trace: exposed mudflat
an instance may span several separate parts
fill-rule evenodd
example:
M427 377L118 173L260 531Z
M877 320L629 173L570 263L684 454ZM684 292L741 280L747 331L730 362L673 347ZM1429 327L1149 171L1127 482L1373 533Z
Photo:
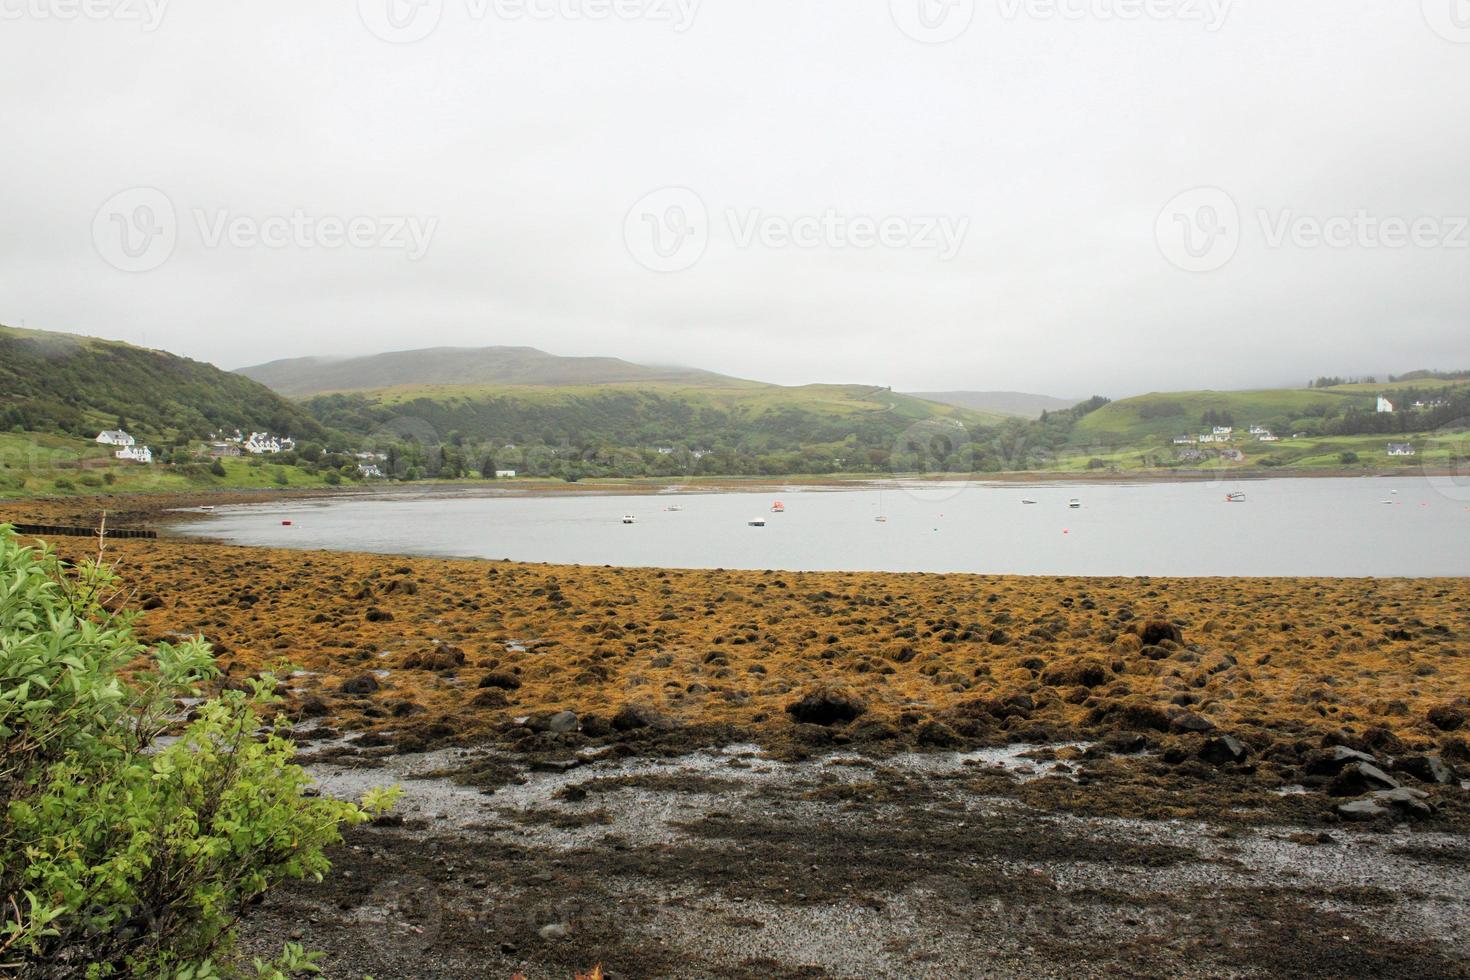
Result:
M353 796L370 785L399 781L408 792L397 821L352 832L327 883L287 886L248 920L247 946L264 950L290 936L332 952L327 975L394 977L462 976L560 978L600 961L615 977L1132 976L1463 976L1470 968L1470 854L1464 836L1409 827L1310 829L1271 821L1130 819L1037 808L1024 789L1074 781L1096 754L1075 746L867 758L842 751L788 764L742 744L666 759L629 758L605 751L568 757L569 771L531 771L493 749L369 757L315 766L326 792ZM511 782L477 789L475 775L503 765Z
M1470 583L1465 580L1175 580L780 573L559 567L247 549L161 541L110 544L145 640L202 633L215 642L230 684L281 661L294 666L281 684L303 756L328 791L352 796L368 785L401 782L409 792L395 821L353 831L326 883L289 885L245 922L246 946L262 950L292 934L327 953L329 977L567 977L600 961L620 978L952 976L1470 976L1470 789ZM86 554L86 540L56 542L64 554Z

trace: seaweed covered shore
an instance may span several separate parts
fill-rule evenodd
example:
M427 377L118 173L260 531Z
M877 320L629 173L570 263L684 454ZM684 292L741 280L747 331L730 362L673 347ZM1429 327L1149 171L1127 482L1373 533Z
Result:
M293 886L268 900L246 929L263 946L290 935L329 952L328 975L562 977L601 961L615 977L946 975L979 966L981 975L1467 975L1470 945L1461 925L1470 909L1470 583L1463 580L1081 579L591 568L281 551L162 540L108 544L148 640L203 633L214 643L229 684L289 662L283 686L303 760L332 788L397 781L409 790L401 815L352 832L325 884ZM64 554L86 554L95 545L79 538L52 543Z

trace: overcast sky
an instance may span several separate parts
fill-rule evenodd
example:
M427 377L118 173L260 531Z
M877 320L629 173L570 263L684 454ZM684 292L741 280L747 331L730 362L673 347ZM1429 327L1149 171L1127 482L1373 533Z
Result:
M234 368L283 357L451 345L508 344L687 365L783 383L864 382L909 389L1018 389L1065 395L1303 382L1316 374L1470 365L1470 2L1462 0L365 0L0 0L0 322L125 339Z

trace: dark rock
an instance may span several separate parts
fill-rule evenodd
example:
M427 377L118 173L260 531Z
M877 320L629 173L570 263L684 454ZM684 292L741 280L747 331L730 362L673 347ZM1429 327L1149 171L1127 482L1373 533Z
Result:
M1414 818L1422 819L1434 816L1435 808L1428 800L1428 793L1407 788L1399 788L1374 792L1369 799L1381 805L1387 805L1402 815Z
M947 725L936 720L931 720L921 725L916 734L916 739L919 745L938 748L950 748L960 744L961 740L957 733Z
M579 726L578 716L573 711L563 711L552 715L547 722L549 731L559 734L564 734L576 731Z
M1135 732L1112 732L1104 740L1104 746L1111 752L1122 755L1128 755L1140 753L1148 747L1148 740L1145 735Z
M330 707L324 699L314 694L301 699L298 706L297 715L301 718L313 718L324 717L330 713Z
M157 596L149 596L140 603L140 609L147 611L163 608L165 604L163 600Z
M1041 677L1045 684L1056 687L1074 687L1095 688L1107 682L1109 678L1109 671L1104 665L1094 660L1083 659L1054 664L1046 668Z
M462 650L451 646L438 646L430 650L414 652L404 662L405 669L415 669L433 671L442 671L451 670L464 665L466 658Z
M369 622L377 623L384 622L389 622L393 620L392 614L375 607L368 610L365 614L365 619Z
M1390 790L1399 788L1400 784L1390 776L1372 764L1361 762L1356 762L1342 770L1332 781L1327 788L1330 795L1341 797L1352 797L1379 790Z
M1212 731L1216 728L1213 722L1195 713L1185 711L1171 718L1170 727L1173 731L1181 733L1202 733Z
M1465 725L1467 718L1465 711L1453 705L1442 705L1429 710L1427 714L1427 720L1435 727L1446 732L1457 731Z
M666 720L653 708L647 705L629 704L622 707L611 720L612 727L618 731L625 732L645 729L666 727Z
M1348 765L1356 763L1365 763L1369 765L1376 765L1378 761L1375 757L1345 746L1336 746L1323 753L1317 754L1310 759L1305 768L1305 774L1309 776L1335 776L1343 771Z
M471 702L474 707L483 708L505 708L511 703L503 690L493 688L478 692Z
M811 692L787 707L787 711L798 722L826 726L851 722L866 712L867 708L863 701L849 692L830 688L823 688Z
M1199 755L1202 760L1215 765L1236 764L1244 762L1249 757L1249 750L1237 739L1228 735L1223 735L1209 740L1201 750Z
M1123 706L1118 713L1118 720L1124 728L1163 732L1170 730L1170 717L1158 706L1150 704L1132 703Z
M1183 637L1182 630L1175 624L1166 620L1153 620L1138 626L1137 631L1144 646L1158 645L1165 640L1169 640L1175 643L1183 643Z
M380 690L380 685L377 679L371 674L360 674L344 682L340 687L341 693L357 695L370 695Z
M479 689L487 689L491 688L510 691L517 690L522 686L521 680L512 673L498 671L487 674L479 683Z
M1341 804L1336 808L1336 812L1344 819L1352 821L1371 821L1388 815L1389 809L1372 799L1364 799Z
M1396 771L1406 773L1424 783L1450 785L1455 782L1455 774L1438 754L1405 757L1397 761L1394 767Z

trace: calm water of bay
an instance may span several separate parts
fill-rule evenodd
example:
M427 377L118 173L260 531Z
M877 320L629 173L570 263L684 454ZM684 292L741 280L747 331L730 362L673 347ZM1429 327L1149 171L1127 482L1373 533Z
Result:
M1066 575L1249 576L1470 576L1470 504L1464 492L1422 478L1254 480L1236 485L1171 483L1080 486L988 484L823 488L618 496L586 491L538 496L531 493L388 495L224 507L174 531L251 545L573 564L704 568ZM1245 503L1226 503L1225 494L1238 488L1248 495ZM775 500L785 503L786 513L770 513ZM747 525L756 516L768 521L763 529Z

